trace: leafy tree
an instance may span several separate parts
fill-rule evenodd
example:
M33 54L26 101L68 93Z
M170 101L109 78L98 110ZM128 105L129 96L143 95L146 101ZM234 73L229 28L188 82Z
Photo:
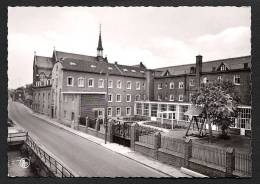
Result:
M206 118L206 123L208 124L210 141L212 140L212 123L214 122L221 127L222 131L222 136L227 137L227 130L232 123L232 117L235 117L237 114L237 106L240 100L235 89L234 84L230 81L213 81L215 82L202 83L200 89L191 96L191 102L195 105L199 105L203 107L202 116Z

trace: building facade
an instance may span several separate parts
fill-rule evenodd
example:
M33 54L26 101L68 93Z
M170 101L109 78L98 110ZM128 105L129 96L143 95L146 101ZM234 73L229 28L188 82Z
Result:
M135 66L122 65L117 62L111 63L103 54L102 38L100 31L96 56L90 56L53 50L52 57L34 56L33 79L33 102L32 107L34 111L41 113L60 120L68 124L74 121L78 121L79 117L88 117L93 120L99 117L104 118L105 114L109 117L114 117L140 115L138 109L142 109L141 115L155 117L159 117L157 110L169 110L167 104L165 109L164 103L175 104L177 105L183 103L183 106L169 106L170 110L174 110L183 113L188 106L191 96L200 86L200 84L215 80L233 80L241 100L241 105L251 105L251 82L250 78L251 66L251 57L249 56L202 62L202 56L197 56L194 64L175 66L153 69L147 69L142 62ZM184 115L175 115L179 118L185 120ZM149 103L139 103L140 101ZM158 106L158 103L163 104Z

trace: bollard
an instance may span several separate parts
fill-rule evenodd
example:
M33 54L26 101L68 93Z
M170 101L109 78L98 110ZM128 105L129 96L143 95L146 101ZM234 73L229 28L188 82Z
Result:
M85 132L88 133L89 119L86 115L86 121L85 119L86 123Z

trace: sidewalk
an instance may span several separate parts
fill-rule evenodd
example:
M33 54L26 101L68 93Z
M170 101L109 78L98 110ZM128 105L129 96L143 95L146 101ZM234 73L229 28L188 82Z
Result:
M44 115L34 113L31 111L34 116L44 120L52 124L68 131L88 140L100 145L110 150L115 152L144 165L154 169L158 171L168 175L171 177L177 177L175 178L182 177L190 177L182 172L181 170L172 166L165 164L162 163L156 160L145 156L130 149L130 148L114 143L107 142L107 144L104 143L104 140L88 134L75 130L60 123L58 123L54 120Z

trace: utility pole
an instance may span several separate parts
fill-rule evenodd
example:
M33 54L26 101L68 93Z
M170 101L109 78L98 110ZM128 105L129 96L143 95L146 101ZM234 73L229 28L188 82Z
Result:
M108 120L107 115L108 117L107 113L108 107L108 70L106 70L106 93L105 98L106 96L105 101L106 101L105 106L105 113L104 111L105 115L105 123L104 121L105 127L105 145L107 141L107 134L108 124Z

